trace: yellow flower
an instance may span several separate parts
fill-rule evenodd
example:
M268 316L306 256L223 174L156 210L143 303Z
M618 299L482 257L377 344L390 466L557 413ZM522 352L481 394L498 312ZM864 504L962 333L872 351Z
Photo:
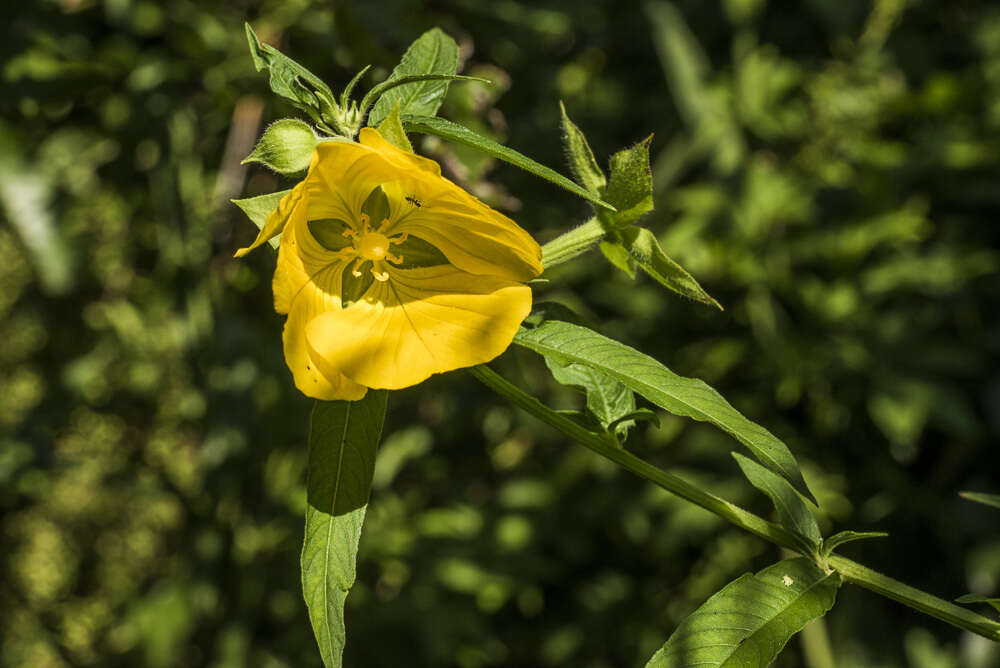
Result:
M522 283L541 273L540 247L526 231L443 177L437 163L393 147L374 129L364 128L359 142L323 141L314 152L307 177L282 199L251 246L235 253L239 258L277 234L282 234L273 284L276 311L289 314L283 331L284 355L299 390L318 399L360 399L369 388L396 389L414 385L437 373L487 362L504 352L531 307L531 289Z

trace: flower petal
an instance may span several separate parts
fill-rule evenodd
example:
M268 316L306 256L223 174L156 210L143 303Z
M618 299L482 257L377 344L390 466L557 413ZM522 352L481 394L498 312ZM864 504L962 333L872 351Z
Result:
M275 309L279 313L289 313L293 302L301 290L319 274L333 265L345 266L346 262L335 253L322 245L309 231L308 222L312 208L312 199L307 190L303 190L302 195L289 213L279 249L276 267L272 285L273 289ZM340 284L330 285L329 290L336 299L336 303L339 308Z
M374 283L365 296L345 309L329 311L311 319L306 329L306 338L313 358L325 375L336 370L357 383L374 388L396 389L417 384L433 374L487 362L499 355L508 347L518 327L531 309L531 291L527 286L498 277L471 274L448 265L407 270L391 269L389 281Z
M331 265L323 270L302 288L294 298L283 332L284 356L288 367L292 373L296 387L308 396L324 400L359 400L365 395L367 388L348 379L329 364L319 366L307 344L306 337L309 322L319 314L340 311L339 282L343 269L342 265Z
M443 177L430 178L421 173L410 173L381 185L390 202L392 226L388 230L389 234L409 233L434 245L457 267L470 273L501 276L514 281L528 281L542 272L541 251L537 242L513 220L494 210Z

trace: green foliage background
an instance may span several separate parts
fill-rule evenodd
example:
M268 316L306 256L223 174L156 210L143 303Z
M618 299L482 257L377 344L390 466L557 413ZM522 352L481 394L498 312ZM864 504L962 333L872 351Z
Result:
M726 309L723 313L677 298L644 277L631 281L594 252L556 270L544 292L582 311L609 334L713 385L747 416L771 429L795 450L822 505L823 529L889 530L891 537L844 548L864 562L949 599L969 591L996 596L1000 585L1000 540L995 512L957 497L958 490L998 491L1000 416L1000 232L1000 9L985 2L690 0L666 3L518 1L241 2L48 0L3 4L0 86L0 548L0 663L4 666L319 666L299 586L309 400L295 393L280 354L281 318L271 310L269 250L239 262L230 258L256 231L228 199L289 187L268 172L238 166L267 122L296 113L272 97L249 61L242 21L339 89L365 64L375 64L365 83L381 81L413 38L437 24L461 43L465 73L489 77L498 85L454 84L443 112L562 171L558 100L590 139L599 161L654 132L656 210L643 223ZM774 549L634 479L501 403L466 375L458 372L392 395L360 554L358 583L348 598L346 666L632 666L644 663L682 618L732 578L775 561ZM845 588L826 622L838 666L997 666L998 648L857 589ZM545 240L586 219L587 204L531 176L439 141L413 137L450 176ZM722 432L664 415L661 427L634 428L630 448L764 514L769 503L743 480ZM578 406L582 398L554 383L532 353L512 349L498 364L557 406ZM806 666L798 641L777 662Z

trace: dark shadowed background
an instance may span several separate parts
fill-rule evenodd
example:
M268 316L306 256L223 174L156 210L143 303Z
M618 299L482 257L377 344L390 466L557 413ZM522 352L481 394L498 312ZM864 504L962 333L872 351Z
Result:
M294 667L320 665L298 582L309 400L295 392L280 352L281 319L270 306L274 255L266 248L239 262L230 257L256 230L228 200L289 187L267 171L238 165L268 121L299 114L271 95L249 59L242 22L339 89L364 65L373 64L364 87L384 79L412 39L437 24L461 43L465 73L487 76L497 85L454 84L442 112L563 171L558 102L587 134L599 161L654 132L656 210L644 223L725 308L724 313L672 296L646 277L631 281L593 252L556 271L538 293L571 304L612 336L651 354L679 373L703 377L747 415L787 440L821 502L824 530L886 530L891 538L849 545L843 553L948 599L971 591L996 597L1000 583L1000 514L958 498L960 489L1000 492L1000 253L1000 7L984 1L916 0L691 0L664 2L473 0L422 2L42 0L2 3L0 66L0 662L3 666ZM778 550L616 469L499 400L461 371L392 394L354 589L348 598L346 666L642 666L682 618L733 577L776 561ZM863 591L845 587L824 626L839 667L989 668L1000 664L998 647ZM417 149L439 160L448 176L511 216L543 242L589 217L586 203L521 171L437 141L419 139ZM765 515L769 504L744 481L729 453L735 443L716 429L663 415L661 426L634 429L629 448ZM581 405L581 397L554 383L533 353L511 349L496 367L561 408ZM777 665L827 668L795 638Z

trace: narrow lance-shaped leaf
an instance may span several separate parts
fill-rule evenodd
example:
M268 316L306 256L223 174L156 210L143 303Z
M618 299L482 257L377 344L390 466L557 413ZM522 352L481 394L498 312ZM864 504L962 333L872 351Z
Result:
M722 310L722 306L701 287L697 280L664 252L654 234L646 228L630 227L621 231L620 235L623 246L639 267L662 285L681 295Z
M304 543L301 558L303 592L312 626L326 668L340 667L346 638L344 622L344 601L355 580L357 550L373 477L375 456L381 433L387 400L387 391L370 390L361 401L317 402L312 415L309 444L308 495Z
M268 44L260 42L248 22L245 26L253 62L257 71L268 70L270 86L273 92L291 102L308 113L315 121L328 120L337 117L337 109L333 93L325 83L310 71Z
M749 420L736 410L716 391L701 380L679 376L651 357L584 327L557 321L547 321L533 329L522 329L515 335L514 342L548 357L553 357L563 362L584 364L618 380L647 399L673 414L711 423L730 434L746 446L759 462L785 479L798 491L815 502L788 447L763 427Z
M818 525L812 513L799 495L786 480L755 462L734 451L733 455L744 474L752 485L769 497L778 512L782 525L803 541L802 549L805 553L815 556L820 547L822 536Z
M967 491L963 491L958 493L964 499L997 508L1000 508L1000 495Z
M684 619L662 648L646 663L646 668L762 668L772 663L791 637L812 620L824 615L834 604L841 578L835 573L827 574L805 557L781 561L753 575L747 574L730 583L689 616Z
M478 134L465 127L441 118L411 115L404 115L401 120L408 131L434 135L450 141L462 144L509 163L538 176L602 207L613 211L614 207L586 190L566 177L516 151Z
M600 196L607 184L605 176L598 164L583 132L571 121L566 112L565 106L560 101L561 120L564 144L570 169L578 183L595 195Z
M285 190L249 198L230 200L240 208L259 229L263 228L270 213L276 209L281 199L292 190ZM273 248L277 249L280 242L280 235L271 238L268 242Z
M253 151L241 164L259 163L283 175L295 175L303 173L308 169L313 152L320 140L307 123L297 119L282 119L269 126Z
M458 61L458 47L454 40L438 28L433 28L422 35L412 43L390 75L389 80L402 78L409 75L438 74L452 75L456 72ZM403 112L431 116L435 115L445 97L448 86L448 81L422 81L399 87L385 93L377 102L371 112L369 125L376 126L384 119L397 103Z
M955 599L956 602L966 604L975 604L980 603L989 605L994 608L997 612L1000 612L1000 598L990 598L975 594L967 594Z

